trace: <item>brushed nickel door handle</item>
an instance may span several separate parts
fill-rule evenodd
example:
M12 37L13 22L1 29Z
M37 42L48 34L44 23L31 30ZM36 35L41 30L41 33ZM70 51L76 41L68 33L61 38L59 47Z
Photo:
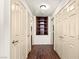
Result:
M18 41L13 41L12 44L18 43L20 41L16 40Z

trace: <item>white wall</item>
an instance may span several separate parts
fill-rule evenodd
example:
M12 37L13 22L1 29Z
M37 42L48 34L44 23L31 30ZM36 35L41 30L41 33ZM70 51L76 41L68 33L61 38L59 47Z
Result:
M51 37L51 25L50 27L51 23L51 18L49 16L48 21L48 35L36 35L36 18L34 16L33 27L33 31L32 29L33 34L33 38L32 43L34 45L38 45L42 44L51 45L53 44L53 39Z
M10 8L10 0L0 0L0 59L9 59L10 53L9 55L10 48L9 50L10 44L9 46L10 40L10 11L9 13L10 9L9 6Z

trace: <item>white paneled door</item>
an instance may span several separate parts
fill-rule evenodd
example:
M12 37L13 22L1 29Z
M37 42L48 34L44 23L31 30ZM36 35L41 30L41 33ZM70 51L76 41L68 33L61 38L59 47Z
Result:
M26 12L24 6L23 8L23 4L22 6L20 2L17 2L13 1L12 4L12 15L11 28L11 59L26 59L26 41L27 43L26 38L27 38L26 35Z

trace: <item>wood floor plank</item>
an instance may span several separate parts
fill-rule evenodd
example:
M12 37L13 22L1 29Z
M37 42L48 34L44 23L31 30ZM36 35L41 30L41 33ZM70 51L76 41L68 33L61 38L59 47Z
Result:
M33 45L32 47L32 51L29 53L28 58L29 59L60 59L56 52L54 50L52 45Z

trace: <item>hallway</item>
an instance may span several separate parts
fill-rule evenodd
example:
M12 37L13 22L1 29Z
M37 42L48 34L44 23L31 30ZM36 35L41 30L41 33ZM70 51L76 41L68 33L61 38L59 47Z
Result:
M0 0L0 59L79 59L79 0Z
M32 50L29 55L27 59L60 59L56 52L54 50L52 46L53 45L33 45L32 48Z

